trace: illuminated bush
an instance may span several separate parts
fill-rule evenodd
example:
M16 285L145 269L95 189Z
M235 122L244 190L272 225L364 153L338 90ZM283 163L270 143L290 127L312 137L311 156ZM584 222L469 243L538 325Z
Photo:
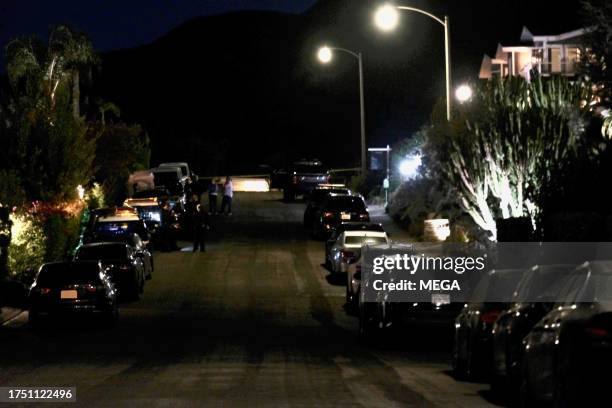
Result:
M24 274L30 268L37 269L43 262L46 248L45 241L45 237L42 226L38 220L33 216L29 214L12 213L10 218L13 223L11 231L12 235L11 243L9 251L9 269L12 275L17 276Z
M104 191L102 187L99 183L94 183L92 187L86 190L85 196L84 198L88 208L93 209L100 208L105 206L105 196Z

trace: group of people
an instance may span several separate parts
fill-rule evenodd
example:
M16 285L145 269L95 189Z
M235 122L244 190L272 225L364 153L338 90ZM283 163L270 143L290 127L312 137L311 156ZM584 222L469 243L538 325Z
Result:
M217 201L220 190L224 191L221 204L220 212L222 215L227 207L228 215L232 215L232 210L233 188L232 178L228 176L222 186L216 179L213 179L210 184L208 189L209 201L209 214L213 215L217 215Z
M217 201L220 189L223 193L220 211L222 215L227 208L227 215L232 215L233 186L232 179L229 175L221 187L217 180L213 179L208 189L209 201L209 208L206 212L201 203L201 198L194 194L188 205L188 212L193 228L193 252L199 251L205 252L206 233L210 228L210 215L217 215Z

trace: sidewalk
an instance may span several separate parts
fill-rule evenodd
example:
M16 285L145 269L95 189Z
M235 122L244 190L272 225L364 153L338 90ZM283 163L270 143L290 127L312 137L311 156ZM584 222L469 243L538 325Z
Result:
M410 236L408 232L400 227L384 210L384 205L370 205L368 208L371 220L373 222L382 224L385 230L390 236L391 240L396 242L407 243L415 242L414 238Z
M8 321L14 318L24 311L23 310L10 307L6 307L2 306L1 308L0 306L0 326L1 326Z

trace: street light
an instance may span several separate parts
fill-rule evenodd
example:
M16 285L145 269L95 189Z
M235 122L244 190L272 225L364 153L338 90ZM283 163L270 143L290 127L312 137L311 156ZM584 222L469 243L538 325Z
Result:
M446 79L446 92L447 120L450 121L451 117L451 69L450 46L450 25L448 15L442 19L426 11L414 7L404 6L396 6L392 4L386 4L379 7L374 14L374 21L377 27L383 31L391 31L399 24L399 11L413 11L425 15L439 23L444 27L445 39L445 57Z
M326 64L330 62L331 62L333 56L332 51L329 47L325 46L324 46L319 49L319 51L317 55L320 62Z
M399 20L399 14L397 10L393 5L389 4L385 4L377 9L375 16L375 23L381 30L386 31L390 31L395 29L398 24Z
M367 169L366 162L366 146L365 123L364 83L363 74L363 60L361 52L355 52L344 48L324 46L318 49L317 56L320 62L326 64L330 62L333 58L333 51L343 52L352 56L358 60L359 82L360 108L360 121L361 143L361 171L364 175Z
M460 103L464 103L468 101L472 98L473 92L470 86L469 86L465 84L460 86L456 89L455 95L457 99Z
M400 162L399 169L400 173L405 179L409 179L413 178L418 174L418 170L422 163L421 155L415 154L405 158L405 159Z

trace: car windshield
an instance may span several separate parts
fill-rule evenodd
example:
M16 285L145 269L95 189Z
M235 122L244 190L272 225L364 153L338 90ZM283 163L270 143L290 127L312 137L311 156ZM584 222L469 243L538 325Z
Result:
M331 197L327 202L325 208L329 210L348 211L354 212L361 211L365 211L365 205L363 201L360 197L352 196L337 196L335 197Z
M544 298L557 299L560 292L572 275L574 267L570 266L564 267L563 266L551 268L540 268L526 274L526 278L518 289L515 297L520 300L531 301Z
M79 249L77 256L77 260L96 260L119 259L125 259L127 256L127 248L123 245L93 245L91 246L84 246Z
M588 279L584 288L578 296L576 300L577 303L586 302L608 303L612 302L612 274L606 273L607 274L594 273Z
M154 180L155 186L159 187L163 187L173 194L180 194L180 189L179 185L180 185L178 176L176 172L154 172Z
M43 287L59 287L74 284L82 284L91 283L95 284L100 282L100 273L97 264L93 263L86 263L82 264L76 263L67 264L66 262L61 264L57 264L45 265L40 272L37 278L37 285Z
M136 221L111 222L98 221L95 226L95 233L98 235L111 236L124 236L128 234L132 234L141 232L142 226L142 221Z
M345 239L345 245L372 245L383 244L387 242L386 238L381 236L347 236Z

